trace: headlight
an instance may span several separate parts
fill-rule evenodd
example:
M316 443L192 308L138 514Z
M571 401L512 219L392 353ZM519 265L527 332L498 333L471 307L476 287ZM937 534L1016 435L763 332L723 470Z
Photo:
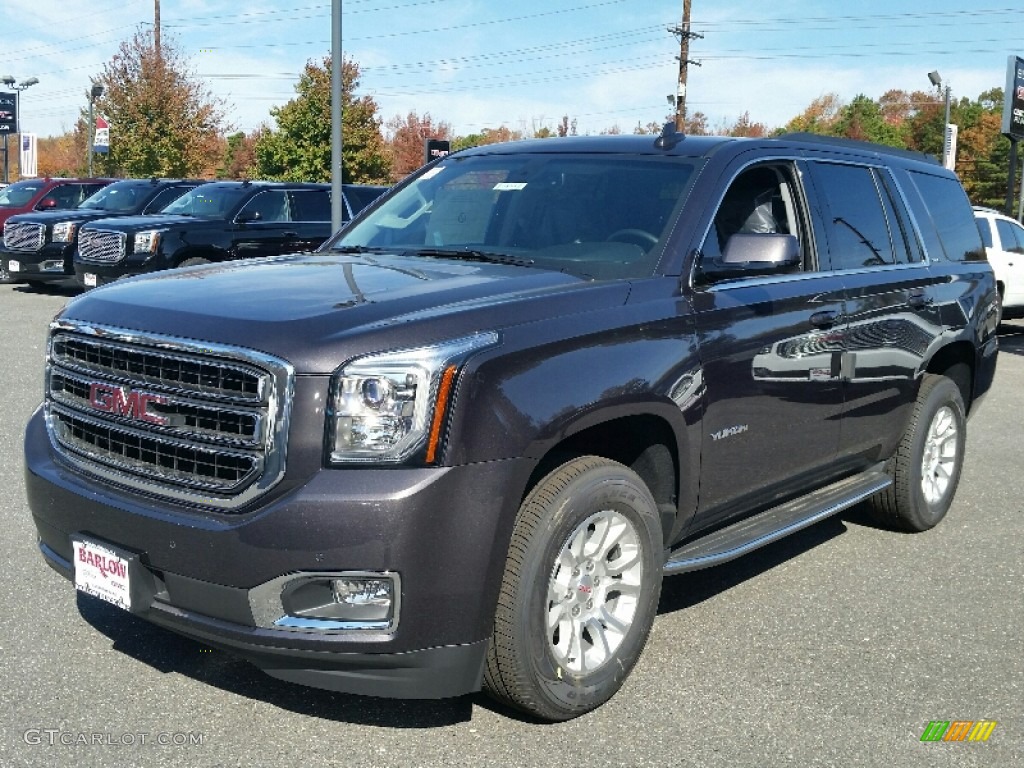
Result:
M52 242L62 242L67 243L73 240L77 225L75 222L60 222L53 225L52 238Z
M155 231L144 231L134 234L133 249L135 253L152 253L156 252L158 246L161 232Z
M433 464L438 458L447 407L453 392L458 369L470 353L497 343L497 334L489 331L436 346L378 354L354 359L337 372L332 383L331 409L329 415L329 448L331 463L370 462L397 463L425 447L424 460Z

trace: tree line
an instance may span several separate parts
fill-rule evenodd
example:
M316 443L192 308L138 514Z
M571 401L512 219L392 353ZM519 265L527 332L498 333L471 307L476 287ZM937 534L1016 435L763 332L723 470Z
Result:
M99 175L136 178L153 176L328 181L330 177L330 57L308 62L295 87L296 95L284 105L270 109L273 126L266 123L249 133L232 130L225 117L225 105L188 72L188 62L174 41L165 38L157 49L151 30L141 29L122 44L94 82L105 87L94 108L112 124L109 153L94 156L94 171ZM360 70L356 61L345 60L342 67L343 131L343 175L347 182L391 184L423 164L424 138L449 139L453 149L526 138L557 138L576 134L576 122L566 115L555 125L486 128L471 135L456 136L448 122L414 112L384 120L373 97L359 94ZM823 94L784 126L770 127L751 119L749 113L712 125L705 114L695 111L685 122L686 134L762 137L798 131L864 140L941 156L944 138L944 101L933 92L890 90L876 100L860 94L847 104L835 93ZM973 203L1001 207L1005 197L1010 144L1000 132L1003 91L997 86L973 99L963 98L951 104L951 120L959 129L956 169ZM84 175L89 132L84 107L73 130L39 142L39 172L43 175ZM626 128L630 133L651 134L661 132L661 121ZM601 131L604 135L627 132L615 124Z

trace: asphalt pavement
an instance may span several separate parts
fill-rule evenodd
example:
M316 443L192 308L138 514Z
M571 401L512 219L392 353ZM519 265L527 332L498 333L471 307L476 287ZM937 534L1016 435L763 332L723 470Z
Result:
M969 424L967 458L958 494L946 521L930 533L911 535L879 530L859 507L728 565L666 579L660 610L648 646L624 689L596 713L555 725L530 722L492 703L482 694L445 701L393 701L318 691L273 680L245 663L153 626L92 599L77 597L72 586L43 564L24 495L22 441L25 423L41 400L47 324L74 292L0 285L0 528L3 532L0 587L0 766L198 766L350 766L354 768L432 766L692 766L697 767L812 766L909 768L915 766L1024 766L1024 508L1021 478L1024 430L1024 320L1004 325L995 387ZM920 741L931 721L994 721L988 741Z

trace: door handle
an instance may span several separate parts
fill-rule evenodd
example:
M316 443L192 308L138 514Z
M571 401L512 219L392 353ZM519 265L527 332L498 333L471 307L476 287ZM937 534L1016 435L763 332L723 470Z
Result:
M915 289L908 292L907 298L907 302L910 307L916 309L921 309L932 304L934 300L931 296L926 293L923 289Z
M839 317L839 312L831 310L822 310L811 315L810 320L811 325L817 328L829 328L836 324Z
M282 234L287 237L296 237L298 236L298 232L292 231L287 231Z

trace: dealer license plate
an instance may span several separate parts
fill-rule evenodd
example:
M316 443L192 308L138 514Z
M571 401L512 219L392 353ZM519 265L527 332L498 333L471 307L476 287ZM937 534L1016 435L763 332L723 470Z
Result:
M98 598L126 610L131 610L129 561L101 544L86 540L74 540L74 578L76 588L80 591Z
M11 272L17 272L21 270L21 266L19 261L15 260L10 260L8 263L8 270Z
M84 273L84 285L87 287L96 287L97 283L97 278L96 274L92 273Z

